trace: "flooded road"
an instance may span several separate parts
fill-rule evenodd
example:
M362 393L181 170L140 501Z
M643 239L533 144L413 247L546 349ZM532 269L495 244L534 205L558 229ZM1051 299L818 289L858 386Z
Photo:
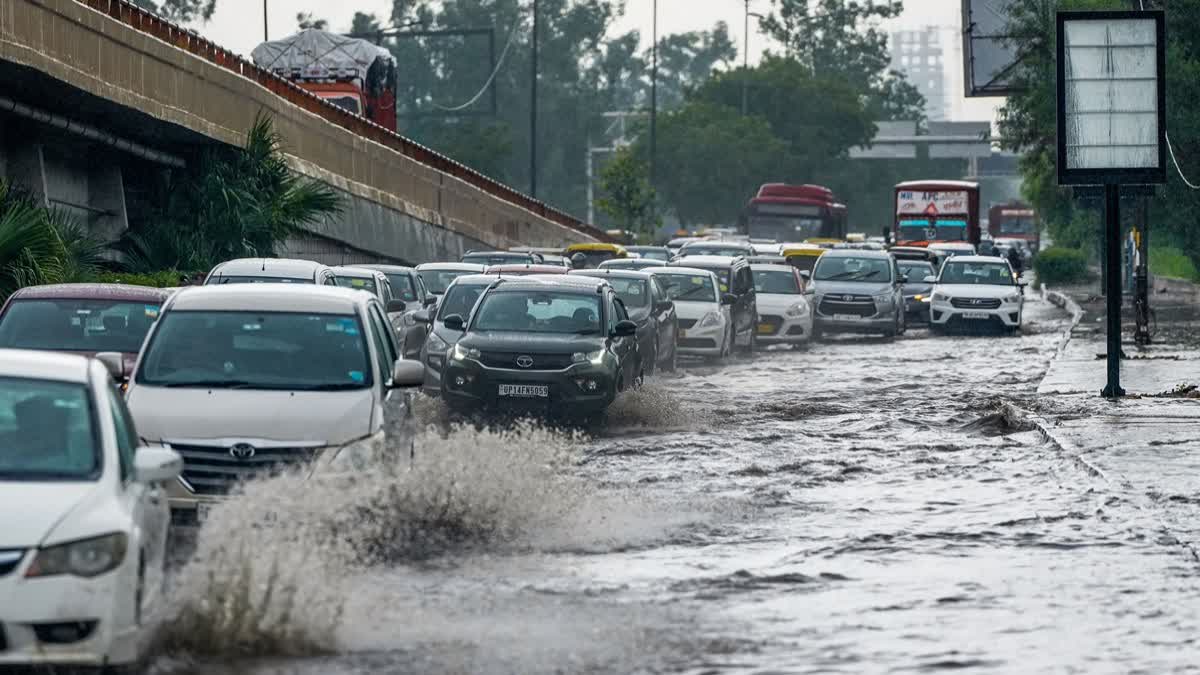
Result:
M1023 413L1054 406L1033 394L1068 327L1068 316L1039 300L1027 306L1027 329L1021 337L933 337L918 329L895 341L844 338L799 351L770 351L719 366L692 364L620 400L595 438L532 429L430 433L416 446L416 461L346 485L317 485L283 477L252 488L244 503L205 525L197 560L181 571L171 590L176 602L154 673L709 673L924 672L966 668L994 672L1192 672L1200 658L1200 569L1131 499L1044 440ZM292 522L276 528L245 524L257 509L286 508ZM437 417L437 404L426 401L420 414Z

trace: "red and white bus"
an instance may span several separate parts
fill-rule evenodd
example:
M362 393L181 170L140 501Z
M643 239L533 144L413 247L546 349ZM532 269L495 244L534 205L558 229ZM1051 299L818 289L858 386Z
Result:
M754 198L749 201L742 216L742 228L751 239L773 240L779 242L800 242L817 240L845 241L847 229L847 207L837 201L832 191L826 187L814 185L792 185L780 183L763 184Z
M979 184L974 182L945 180L903 182L895 186L895 217L893 231L893 238L896 245L926 245L933 242L965 242L978 246L981 240L979 194Z

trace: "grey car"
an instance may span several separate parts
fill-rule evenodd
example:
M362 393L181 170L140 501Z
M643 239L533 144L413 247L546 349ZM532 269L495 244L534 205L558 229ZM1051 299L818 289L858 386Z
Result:
M389 307L396 312L389 314L402 347L403 358L416 360L426 339L428 326L415 321L414 313L437 302L436 296L428 292L420 275L413 267L379 264L355 265L356 267L380 271L388 278L394 300L402 301L406 305L402 310L397 307Z
M835 332L876 333L891 337L902 334L906 327L906 313L902 288L905 280L896 260L886 251L836 249L827 252L819 258L812 274L812 281L808 287L815 313L814 336Z
M495 275L469 274L455 278L445 290L437 307L419 311L414 316L414 320L428 328L428 336L420 352L420 360L424 367L423 392L433 396L441 395L441 374L445 365L447 351L462 337L462 331L446 327L444 321L446 317L455 314L468 318L480 295L499 278Z
M932 292L933 285L925 281L926 277L936 276L937 272L932 263L923 261L905 260L897 260L899 267L906 280L902 287L907 314L906 321L917 321L925 323L929 323L930 307L930 296Z

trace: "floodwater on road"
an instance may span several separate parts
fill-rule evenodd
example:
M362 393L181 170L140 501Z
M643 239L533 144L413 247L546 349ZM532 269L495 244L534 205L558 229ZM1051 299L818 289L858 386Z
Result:
M429 431L398 467L381 468L347 486L288 476L252 486L239 505L220 509L202 531L196 558L175 575L172 607L154 673L707 673L922 672L964 668L996 672L1163 672L1188 670L1200 662L1200 568L1124 495L1045 441L1022 411L1052 408L1033 393L1068 328L1068 318L1047 303L1031 299L1022 336L933 337L918 329L895 341L841 338L800 351L768 351L720 365L691 364L620 400L592 437L539 429ZM252 515L272 508L289 515L264 524ZM420 415L437 418L437 402L425 401Z

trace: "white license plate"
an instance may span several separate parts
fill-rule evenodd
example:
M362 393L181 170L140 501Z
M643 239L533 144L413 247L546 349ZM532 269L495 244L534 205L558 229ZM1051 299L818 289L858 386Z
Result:
M987 313L983 312L966 312L962 315L965 319L978 320L984 320L989 319L991 315Z
M862 320L862 317L858 315L842 314L834 314L833 316L834 320L843 321L857 321Z
M499 386L499 395L504 397L548 398L548 385L511 385L503 384Z
M199 503L197 506L197 523L200 524L204 523L208 518L214 505L205 503Z

